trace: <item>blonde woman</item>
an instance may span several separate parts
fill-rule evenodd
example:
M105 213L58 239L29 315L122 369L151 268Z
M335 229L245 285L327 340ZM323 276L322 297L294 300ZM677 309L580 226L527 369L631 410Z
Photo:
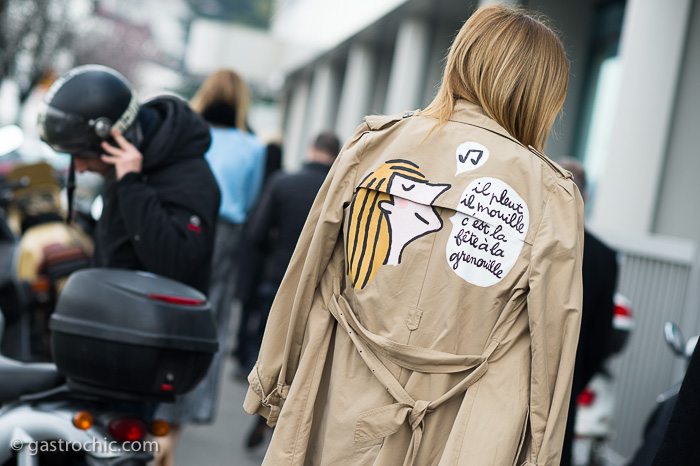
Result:
M521 11L497 5L479 8L460 30L450 50L440 91L426 111L368 117L346 144L318 196L270 314L258 361L248 378L250 386L243 408L264 415L276 427L264 464L411 466L554 466L559 465L580 321L583 203L570 175L541 153L549 131L564 101L568 79L568 65L561 42L543 22Z
M227 69L220 69L210 75L204 82L191 101L191 107L215 127L224 128L235 128L240 131L247 132L246 122L250 99L248 88L244 80L237 72Z
M217 322L221 331L220 338L221 350L225 348L238 275L238 265L241 259L242 229L259 198L265 176L266 146L246 127L250 102L250 95L247 84L237 72L229 69L220 69L209 76L192 99L191 107L211 125L212 145L205 156L219 184L222 195L216 238L209 298L217 312ZM211 401L202 401L206 410L197 415L198 422L212 422L216 398L209 397ZM245 324L239 331L239 340L246 329ZM216 393L216 387L212 386L209 393ZM209 380L215 385L218 378Z

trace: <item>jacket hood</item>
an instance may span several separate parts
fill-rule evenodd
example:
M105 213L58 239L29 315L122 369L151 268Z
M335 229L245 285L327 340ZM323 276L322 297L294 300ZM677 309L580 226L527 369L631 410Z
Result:
M143 104L145 108L155 110L158 115L157 127L148 132L148 141L142 151L144 158L144 171L148 171L168 165L180 159L189 158L203 157L211 143L211 138L209 126L203 118L193 111L185 101L175 97L166 96L154 99Z

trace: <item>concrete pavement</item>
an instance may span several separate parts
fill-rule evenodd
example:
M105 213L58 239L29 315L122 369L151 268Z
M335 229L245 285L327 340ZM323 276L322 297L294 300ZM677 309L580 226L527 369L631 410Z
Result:
M244 412L242 408L242 404L247 390L247 383L232 380L231 375L234 367L229 358L225 365L222 376L220 398L216 421L213 425L205 426L189 426L185 428L176 450L175 466L260 466L269 440L269 435L263 445L252 451L248 451L244 445L246 436L254 421L254 417Z

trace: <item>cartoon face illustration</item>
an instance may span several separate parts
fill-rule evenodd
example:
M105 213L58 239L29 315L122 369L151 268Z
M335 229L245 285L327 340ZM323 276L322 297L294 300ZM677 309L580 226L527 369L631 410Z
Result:
M439 231L444 224L432 204L443 192L450 188L450 184L432 184L428 182L416 164L403 160L391 160L369 175L362 181L350 207L350 214L347 243L348 273L356 289L361 289L370 282L381 265L400 265L403 251L409 243L430 233Z

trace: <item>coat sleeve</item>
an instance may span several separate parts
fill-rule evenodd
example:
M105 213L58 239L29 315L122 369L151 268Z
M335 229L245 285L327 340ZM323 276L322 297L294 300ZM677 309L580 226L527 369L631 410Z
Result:
M269 425L274 426L291 384L302 353L302 347L314 295L338 241L343 219L343 209L351 201L359 158L366 143L367 127L364 123L344 146L329 173L314 202L293 255L270 312L257 362L248 378L250 385L243 407L250 414L258 413L266 417Z
M549 194L542 219L533 243L529 280L529 291L527 301L531 342L530 414L531 441L527 466L559 466L568 408L579 332L582 303L583 202L577 188L568 180L561 180Z
M213 245L216 219L219 203L218 188L206 190L200 177L199 183L182 183L182 189L170 189L173 195L162 195L153 187L144 182L141 175L137 173L128 173L117 183L117 192L122 217L137 256L147 271L172 278L179 281L187 282L195 274L202 273L202 267L210 267L209 262Z

